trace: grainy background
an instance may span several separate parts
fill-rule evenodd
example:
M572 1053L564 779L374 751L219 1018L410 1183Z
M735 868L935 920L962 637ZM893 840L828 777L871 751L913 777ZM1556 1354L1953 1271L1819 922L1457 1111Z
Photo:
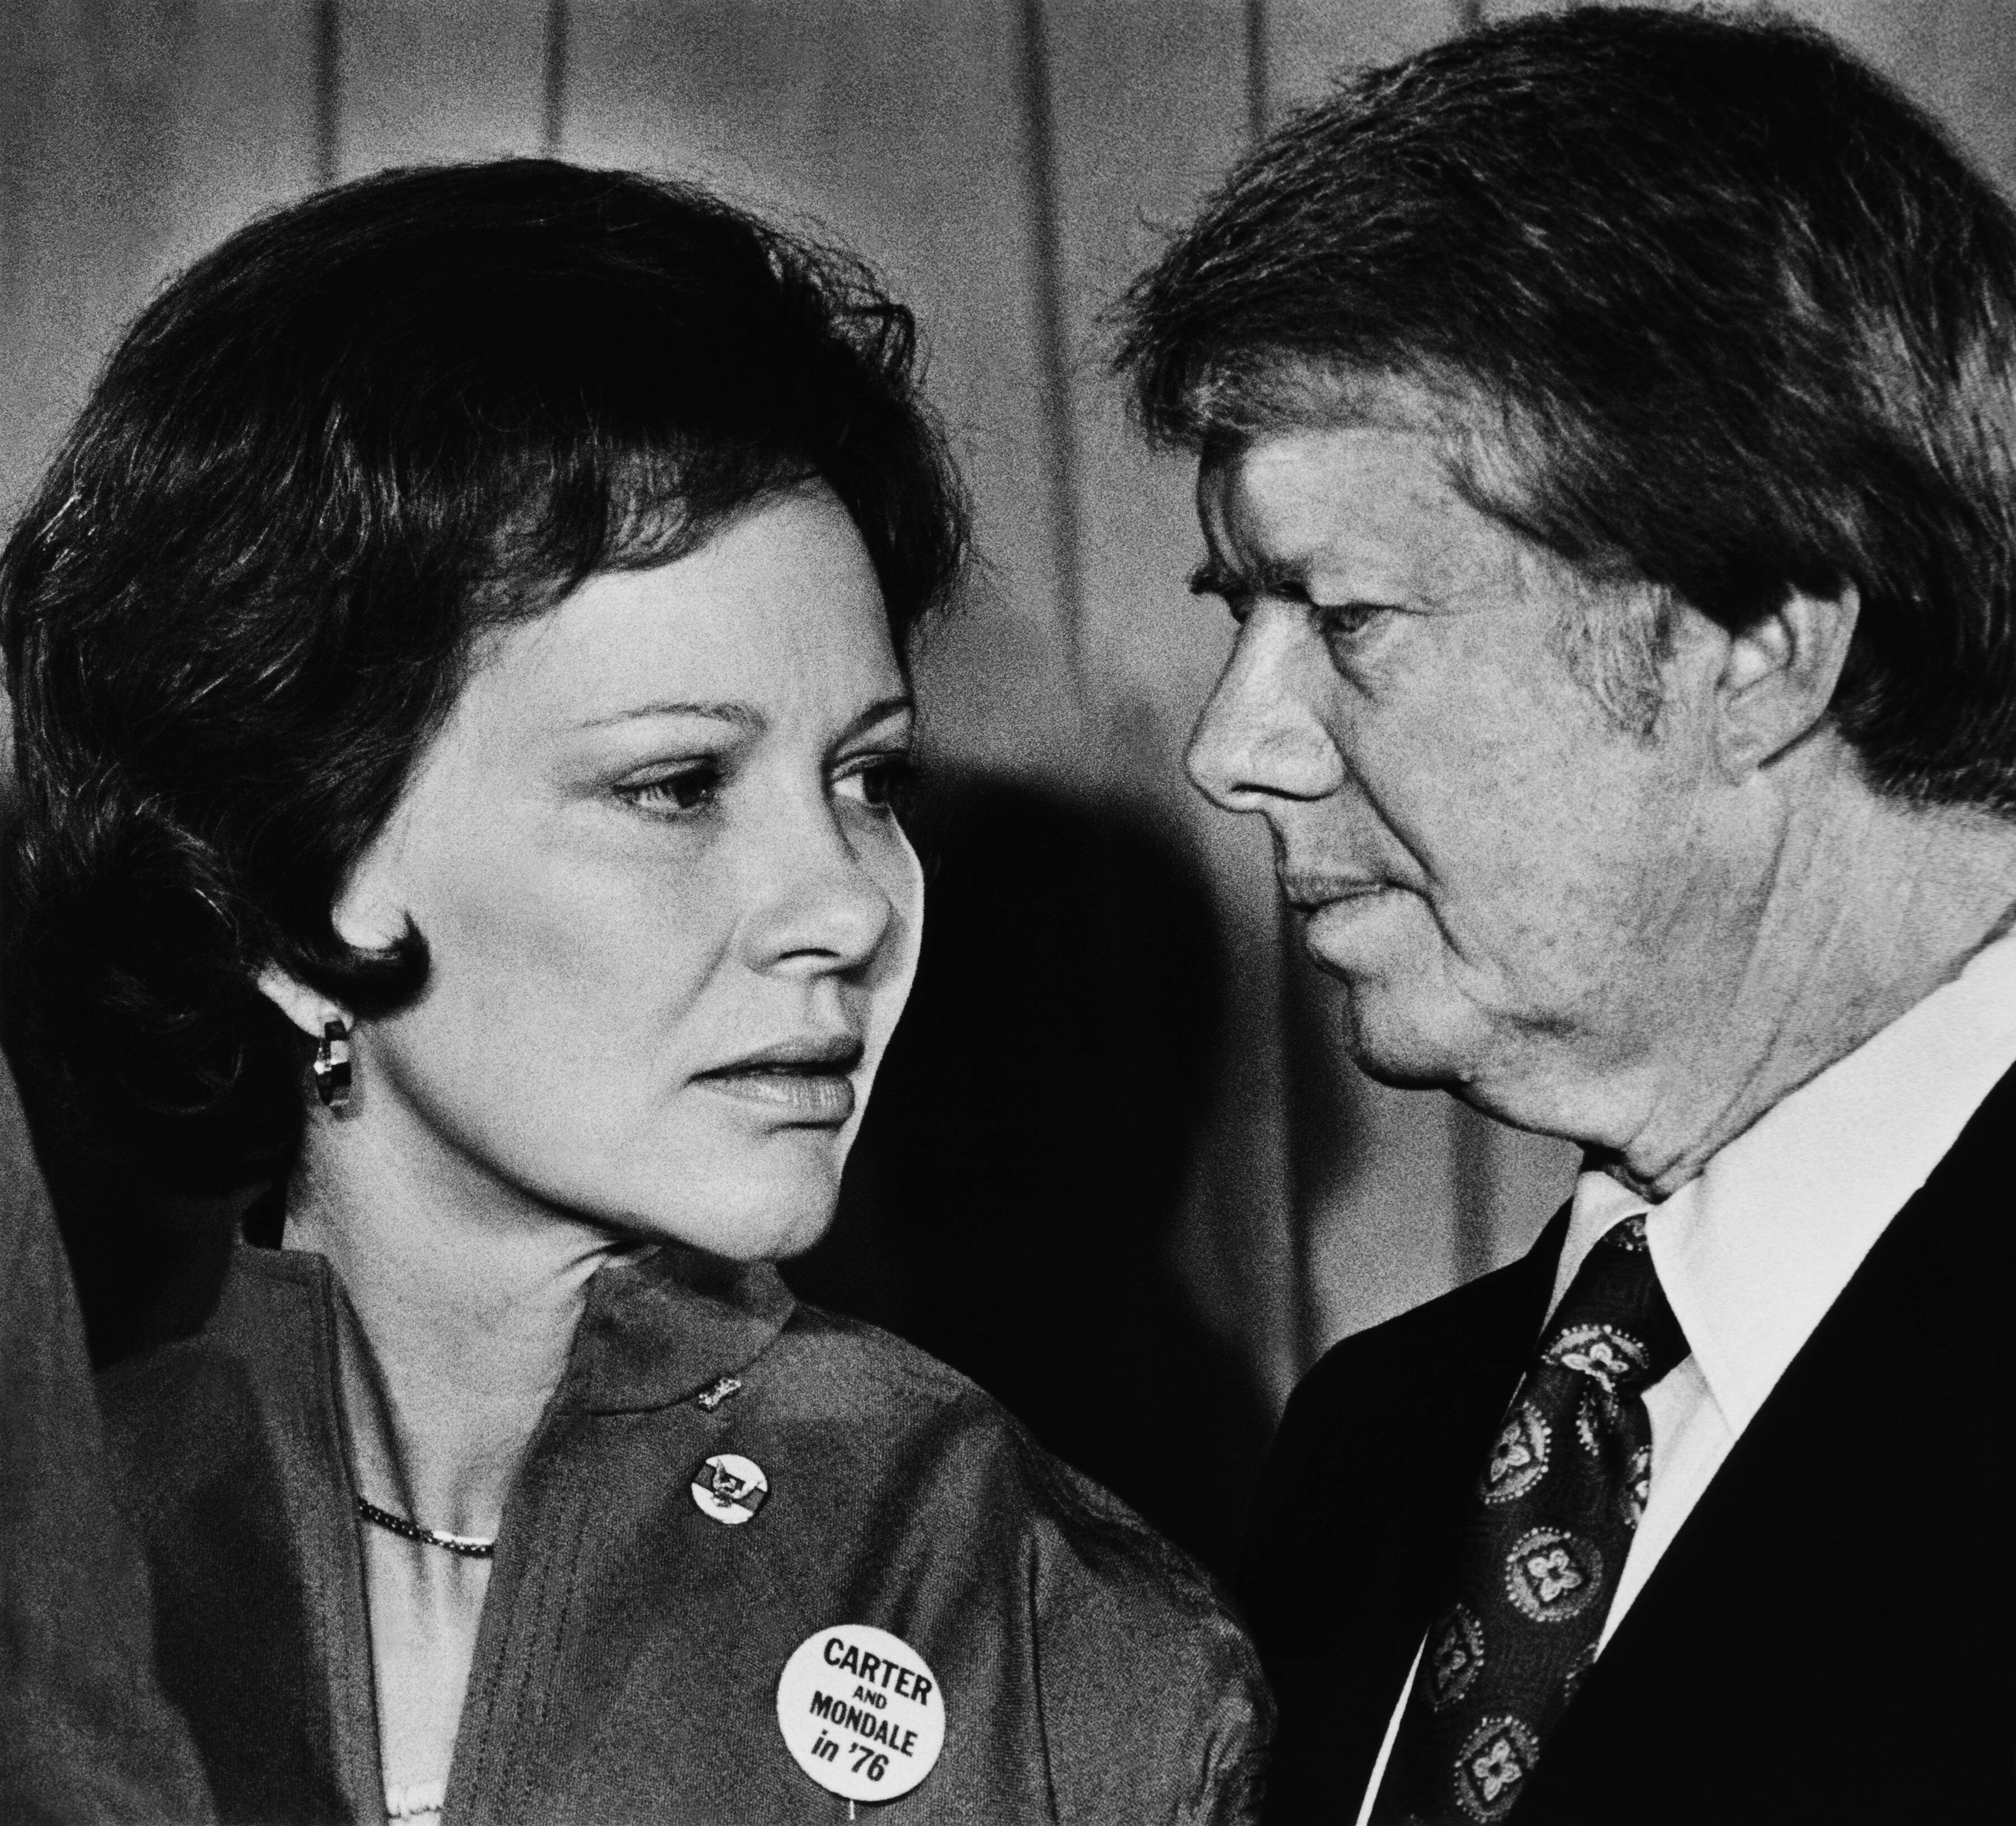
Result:
M1327 1344L1520 1252L1568 1185L1574 1162L1560 1147L1500 1130L1440 1097L1380 1090L1340 1057L1320 983L1284 945L1262 834L1195 801L1179 775L1181 744L1229 642L1222 613L1183 590L1198 549L1185 466L1140 449L1105 369L1099 312L1252 135L1345 68L1385 59L1525 5L1386 0L0 0L0 510L19 501L120 325L160 279L258 209L391 162L538 151L693 175L866 253L920 316L934 387L976 491L986 571L923 655L919 676L938 776L920 817L936 873L932 928L915 1013L891 1059L834 1237L797 1272L807 1289L896 1326L981 1377L1055 1443L1218 1561L1229 1550L1251 1468L1294 1378ZM1790 9L1839 32L1935 108L2005 187L2016 183L2016 0L1802 0Z

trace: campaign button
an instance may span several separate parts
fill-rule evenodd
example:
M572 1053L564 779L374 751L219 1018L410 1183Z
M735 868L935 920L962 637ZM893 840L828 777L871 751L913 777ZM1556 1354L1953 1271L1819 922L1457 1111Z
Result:
M871 1626L843 1623L817 1631L795 1650L783 1667L777 1689L777 1721L786 1745L802 1770L826 1791L853 1802L882 1802L906 1794L928 1776L943 1748L946 1714L941 1686L923 1659L898 1637Z
M733 1453L720 1453L708 1457L694 1472L691 1484L692 1499L702 1514L725 1525L737 1525L752 1519L770 1493L767 1475L754 1460Z

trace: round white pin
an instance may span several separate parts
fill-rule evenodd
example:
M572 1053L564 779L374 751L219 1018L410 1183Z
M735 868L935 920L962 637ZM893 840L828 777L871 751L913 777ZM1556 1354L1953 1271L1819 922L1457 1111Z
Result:
M702 1514L726 1525L736 1525L752 1519L770 1493L767 1476L755 1461L735 1453L721 1453L708 1457L694 1472L690 1487L693 1501Z
M928 1775L942 1750L945 1727L945 1704L939 1684L923 1659L899 1637L869 1625L842 1624L815 1632L791 1655L781 1674L777 1691L777 1721L786 1745L804 1772L827 1791L851 1801L885 1802L909 1792Z

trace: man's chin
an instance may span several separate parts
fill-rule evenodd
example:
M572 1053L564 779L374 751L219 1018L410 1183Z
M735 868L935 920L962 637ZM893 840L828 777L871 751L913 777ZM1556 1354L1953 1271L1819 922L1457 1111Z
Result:
M1467 1082L1475 1073L1480 1038L1451 1032L1448 1022L1435 1021L1431 1010L1414 1005L1414 999L1385 985L1345 978L1345 1049L1359 1070L1377 1082L1396 1089L1449 1089Z
M1406 1057L1364 1050L1354 1046L1348 1049L1353 1063L1365 1076L1386 1087L1400 1089L1453 1089L1464 1081L1459 1070L1445 1061L1436 1061L1423 1056Z

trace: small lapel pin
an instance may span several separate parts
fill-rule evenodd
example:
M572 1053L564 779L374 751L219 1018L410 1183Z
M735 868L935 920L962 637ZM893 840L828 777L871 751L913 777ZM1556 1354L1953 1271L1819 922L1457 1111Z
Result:
M752 1519L769 1496L769 1486L766 1475L754 1461L736 1454L721 1453L708 1457L694 1472L691 1484L692 1497L702 1514L725 1525L737 1525Z
M727 1399L741 1390L743 1385L740 1378L733 1375L723 1375L717 1379L696 1397L697 1405L705 1412L715 1412Z

